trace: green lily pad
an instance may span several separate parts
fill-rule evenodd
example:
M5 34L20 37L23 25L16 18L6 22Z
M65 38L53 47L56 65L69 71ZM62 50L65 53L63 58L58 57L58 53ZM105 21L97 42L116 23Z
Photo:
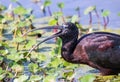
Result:
M110 11L106 10L105 9L102 13L102 16L105 17L110 15Z
M8 55L7 54L7 59L13 60L13 61L17 62L22 59L24 59L23 55L21 53L21 55L17 53L15 54L16 53Z
M18 77L20 78L16 78L15 77L14 82L25 82L28 78L29 77L25 75L21 75L21 76Z
M62 2L60 3L58 3L58 7L60 8L64 8L64 3Z
M49 6L51 3L51 1L49 0L45 0L44 5L45 6Z
M33 63L30 63L28 67L29 67L29 71L35 73L38 71L38 65Z
M94 81L96 78L96 76L91 74L87 75L86 75L80 78L80 82L94 82Z
M93 11L94 9L95 11L96 6L92 6L88 7L86 10L85 8L84 14L86 15Z
M14 13L19 15L23 15L27 13L27 11L24 7L20 6L18 8L17 6L14 10Z
M43 78L39 75L31 75L30 79L28 80L31 82L36 82L41 80Z

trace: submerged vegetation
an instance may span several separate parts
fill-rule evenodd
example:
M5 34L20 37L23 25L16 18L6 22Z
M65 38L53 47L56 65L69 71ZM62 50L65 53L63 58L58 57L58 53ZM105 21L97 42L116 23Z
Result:
M61 39L58 38L48 42L44 43L41 45L30 54L28 56L28 50L36 43L44 38L48 36L53 32L57 32L56 28L52 31L53 30L43 30L29 33L26 37L21 36L28 31L37 27L42 27L50 25L59 25L65 22L71 21L71 22L75 23L78 27L80 32L79 36L90 32L102 30L100 31L112 31L108 27L110 11L104 10L102 10L102 13L98 13L97 7L95 6L91 6L86 9L84 13L89 16L89 25L81 25L80 22L81 21L80 16L81 18L80 11L80 7L75 8L75 10L78 14L77 15L69 16L64 16L64 12L63 10L65 6L63 2L56 4L60 10L55 12L52 12L50 6L52 2L50 0L46 0L42 3L41 1L42 0L33 0L34 3L40 3L44 4L40 6L43 6L42 10L44 14L45 17L38 19L35 18L33 14L33 10L31 9L27 9L22 6L18 0L10 0L14 2L19 5L13 9L11 4L8 8L1 4L0 5L0 82L119 82L120 80L120 76L100 76L98 72L91 74L90 72L88 73L83 73L85 69L89 69L95 71L97 71L96 70L87 66L83 65L72 64L65 61L61 57L61 48L62 42L61 44ZM96 26L100 28L94 28L94 25L92 22L94 16L92 14L95 12L97 19L97 26L95 23L95 27ZM102 25L100 20L100 16L104 17L103 18L103 22L104 24ZM42 21L46 22L43 24L38 24L36 23ZM46 12L48 12L50 16L46 16ZM115 13L119 15L120 17L120 13ZM117 32L120 33L119 29Z

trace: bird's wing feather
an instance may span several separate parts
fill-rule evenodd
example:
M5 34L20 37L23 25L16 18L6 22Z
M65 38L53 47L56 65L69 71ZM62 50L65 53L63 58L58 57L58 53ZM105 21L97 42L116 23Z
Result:
M94 48L96 51L96 49L100 51L104 51L110 48L114 47L114 42L116 42L112 39L109 38L111 37L105 36L100 36L95 38L94 39L93 37L89 43L89 47Z
M120 68L120 59L119 61L120 57L120 37L116 36L111 34L112 35L108 34L96 34L92 35L92 34L88 36L81 41L83 42L87 42L85 43L84 43L84 47L88 56L90 60L91 61L97 64L98 65L109 68L112 68L114 66L115 69Z
M92 50L96 49L94 50L104 51L108 49L113 48L120 45L119 39L120 41L120 35L119 37L114 35L104 34L92 34L88 36L84 39L83 38L83 42L87 42L83 45L87 48L85 49L91 49L89 50L94 49Z

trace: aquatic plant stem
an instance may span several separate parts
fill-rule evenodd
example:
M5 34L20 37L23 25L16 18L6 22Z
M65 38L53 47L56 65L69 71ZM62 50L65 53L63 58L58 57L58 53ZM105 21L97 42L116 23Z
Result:
M8 71L8 65L6 68L6 71Z
M62 14L62 19L65 24L65 19L63 15ZM62 7L61 9L60 7L60 11L63 13Z
M80 9L78 12L78 17L80 18L81 17L80 13Z
M19 49L19 45L20 43L18 41L16 49L18 53Z
M47 9L48 8L49 15L52 16L52 13L50 7L48 5Z
M92 26L92 12L89 12L89 19L90 17L89 22L89 31Z
M15 28L14 33L14 37L13 37L15 40L17 33L17 28Z
M100 18L96 8L94 9L96 10L94 10L96 14L98 21L98 28L100 25Z
M2 26L0 28L0 37L2 37L3 33L3 23Z
M14 76L13 77L15 78L17 76L18 72L15 72Z
M104 30L108 29L107 28L107 26L109 22L109 18L108 15L105 19L105 17L103 17L104 25Z
M108 26L109 20L109 16L105 17L107 18L107 22L106 22Z

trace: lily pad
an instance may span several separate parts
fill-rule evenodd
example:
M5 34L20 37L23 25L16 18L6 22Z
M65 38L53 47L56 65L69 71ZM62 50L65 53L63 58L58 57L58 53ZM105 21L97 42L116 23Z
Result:
M110 11L106 10L105 9L102 13L102 16L105 17L110 15Z
M96 6L92 6L88 7L86 10L85 8L84 14L86 15L93 11L94 9L95 11Z
M49 6L51 3L51 1L49 0L45 0L44 5L45 6Z
M19 15L23 15L27 13L27 11L24 7L20 6L18 8L17 6L14 10L14 13Z
M60 8L64 8L64 3L62 2L60 3L58 3L58 7Z
M96 76L91 74L87 75L83 76L85 77L80 78L80 82L94 82L94 81L96 78Z

